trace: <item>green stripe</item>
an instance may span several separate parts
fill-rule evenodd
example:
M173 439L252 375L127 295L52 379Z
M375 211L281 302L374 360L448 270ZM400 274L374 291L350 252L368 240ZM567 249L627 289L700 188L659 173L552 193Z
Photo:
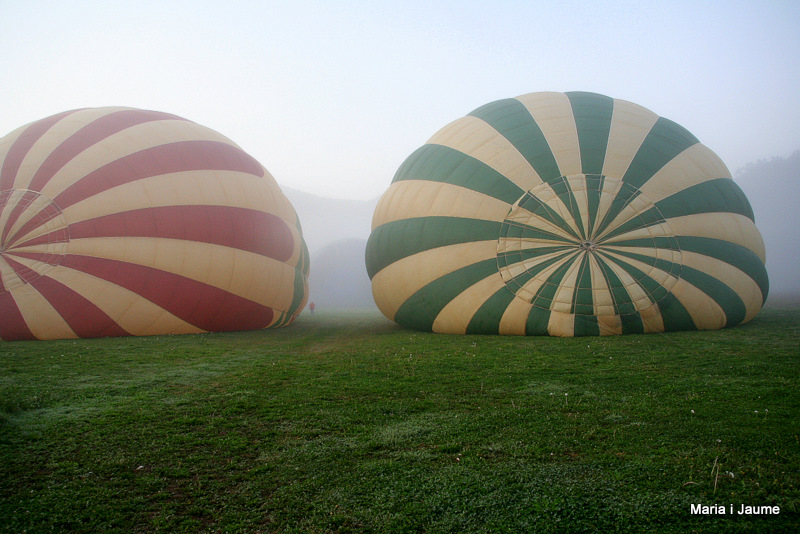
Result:
M676 276L676 270L680 277L696 287L715 301L723 310L726 316L726 326L733 326L742 322L746 316L746 306L737 293L728 286L716 278L702 271L685 265L681 266L674 263L644 255L629 252L617 251L618 254L640 261ZM662 287L661 291L652 293L652 297L656 302L665 297L668 291Z
M551 181L550 180L549 184L556 194L557 194L568 210L578 230L578 234L565 223L565 229L572 235L579 239L584 239L582 218L580 214L580 209L569 182L564 176Z
M551 308L552 302L556 292L560 287L564 277L573 263L572 261L567 261L556 269L539 289L531 303L535 306Z
M293 291L291 304L287 310L276 324L276 326L282 326L288 324L303 304L307 296L307 287L306 283L309 270L309 254L307 246L302 237L299 240L300 248L300 252L297 264L294 270ZM298 230L302 236L302 231L299 220L296 225Z
M655 303L666 296L669 292L663 285L634 266L626 263L615 257L607 256L609 260L624 268L637 282L646 292L651 301ZM680 277L685 267L677 263L645 255L635 253L619 251L614 251L616 254L637 260L669 274L675 277Z
M665 290L662 285L637 268L618 258L607 258L631 275L644 290L652 302L656 302L651 295L655 294L660 294L667 293L662 297L657 300L666 330L695 330L696 327L688 312L672 293Z
M548 329L549 319L552 312L548 309L533 307L530 311L527 318L525 332L526 330L526 335L534 336L549 335Z
M469 324L466 331L467 334L498 334L501 320L506 309L510 304L517 297L508 287L503 287L486 300L476 312Z
M501 222L452 217L420 217L389 222L374 229L368 240L366 250L366 266L370 280L383 268L401 259L423 251L449 245L486 240L496 240L499 234Z
M618 200L613 203L609 211L604 218L601 229L605 229L623 209L625 204L637 195L640 188L662 168L679 154L691 146L698 143L697 139L683 127L663 117L659 117L645 138L621 180L631 188L624 188L620 191Z
M601 174L602 172L610 133L614 102L612 98L594 93L582 92L566 92L571 104L578 134L582 168L583 174Z
M574 249L570 249L565 253L549 259L540 262L511 279L506 281L507 285L513 282L513 284L521 288L541 272L554 264L575 253ZM569 261L565 264L570 265Z
M695 323L686 309L674 295L671 293L657 303L662 317L665 331L674 331L697 330Z
M463 152L442 145L426 144L419 148L406 159L400 167L394 177L393 183L406 180L423 180L453 184L482 193L510 204L514 203L524 192L521 188L504 176L484 163Z
M519 202L519 206L527 211L536 215L548 221L577 239L580 239L579 235L575 232L565 219L556 210L544 203L537 197L528 192ZM556 194L564 193L568 189L561 183L561 179L550 183ZM559 238L563 240L563 236Z
M728 178L719 178L700 183L682 190L655 203L653 207L615 229L603 238L604 240L641 228L648 227L662 222L666 219L705 213L730 213L739 214L753 220L753 211L745 195L736 183Z
M717 178L689 187L654 204L666 219L675 217L700 213L725 212L740 214L754 221L753 211L744 193L738 185L730 178Z
M597 226L595 233L595 236L600 236L609 226L617 215L624 210L627 205L634 200L641 194L640 191L629 188L624 185L622 187L618 192L610 204L606 213L601 221Z
M535 170L542 180L546 182L561 176L556 160L542 131L525 106L519 101L515 99L504 99L487 104L473 111L470 115L483 120L511 142L520 152Z
M591 237L595 235L594 228L595 226L600 203L602 190L605 183L605 177L601 175L587 175L586 180L588 207L588 214L589 218L588 225L588 237Z
M573 298L571 313L579 315L594 315L592 284L589 254L584 253L576 282L576 289Z
M656 237L652 239L633 239L614 242L612 246L651 247L665 249L679 250L701 254L727 263L747 274L758 285L763 297L762 305L766 300L769 290L769 283L767 271L760 257L751 250L740 245L719 239L691 236L677 236L675 237Z
M507 240L520 240L535 239L539 240L552 241L559 244L564 243L565 239L564 237L538 228L506 220L501 225L499 238Z
M502 269L511 265L520 263L546 255L558 252L567 252L572 253L576 249L572 246L554 246L531 249L524 249L501 252L497 254L498 268ZM560 254L559 259L565 256Z
M448 303L464 291L476 283L487 277L497 273L497 264L493 257L492 259L481 261L447 274L428 284L409 297L399 308L394 319L398 324L406 327L421 330L430 331L437 316Z
M698 253L726 262L747 274L758 286L762 294L762 304L765 303L769 290L768 273L760 257L749 249L737 244L718 239L688 236L677 236L678 241L682 250Z
M638 190L663 167L683 151L699 142L691 133L681 126L660 116L646 137L633 159L622 180Z
M611 292L615 315L620 317L623 334L638 333L644 333L644 326L640 315L636 310L632 303L632 299L613 269L605 260L601 255L597 254L595 256L610 292Z
M574 336L595 336L600 335L600 330L597 316L593 315L576 315L574 318L574 328L573 326Z

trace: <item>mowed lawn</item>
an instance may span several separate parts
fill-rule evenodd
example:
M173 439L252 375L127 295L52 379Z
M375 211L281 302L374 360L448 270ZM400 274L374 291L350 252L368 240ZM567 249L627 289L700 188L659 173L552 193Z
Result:
M571 339L440 335L403 330L375 312L304 315L293 325L280 330L181 336L0 343L0 532L455 532L799 532L800 528L800 304L778 302L746 326L718 331ZM768 514L738 514L743 505Z

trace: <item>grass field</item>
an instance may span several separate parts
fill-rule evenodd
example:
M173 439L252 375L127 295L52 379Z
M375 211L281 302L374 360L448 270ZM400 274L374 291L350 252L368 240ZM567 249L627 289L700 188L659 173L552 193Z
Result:
M0 532L793 532L800 531L800 305L770 306L753 322L731 330L569 339L434 335L401 329L374 313L304 316L286 329L238 333L0 344ZM779 506L779 515L738 515L741 506ZM692 505L720 505L726 514L692 514Z

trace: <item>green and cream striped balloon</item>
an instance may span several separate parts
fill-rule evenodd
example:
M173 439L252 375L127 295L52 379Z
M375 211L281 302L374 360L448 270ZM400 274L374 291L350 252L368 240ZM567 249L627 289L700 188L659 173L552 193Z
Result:
M541 92L493 102L444 127L404 162L376 208L365 258L375 301L385 315L404 327L447 333L579 336L722 328L749 321L760 311L768 292L764 245L749 203L720 158L679 125L633 103L587 92Z

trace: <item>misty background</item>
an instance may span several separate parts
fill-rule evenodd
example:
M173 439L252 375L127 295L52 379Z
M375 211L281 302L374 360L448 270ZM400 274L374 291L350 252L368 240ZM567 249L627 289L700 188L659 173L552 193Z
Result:
M311 255L311 298L319 308L374 306L362 256L375 204L406 157L442 126L487 102L538 91L588 91L635 103L684 127L722 158L750 199L766 244L772 296L800 292L794 269L798 259L798 150L800 146L800 2L796 0L492 0L372 0L229 0L225 2L199 2L191 0L0 0L0 103L0 135L58 112L85 107L126 106L172 113L208 127L229 138L266 167L281 185L299 214Z
M364 262L366 245L371 229L371 219L379 197L369 200L326 198L281 185L282 189L297 211L311 256L310 293L309 302L314 302L318 310L376 308L371 293L371 287ZM748 163L734 172L734 179L746 194L753 208L757 225L765 242L770 288L768 304L791 298L800 298L800 207L800 148L788 157L777 156Z

